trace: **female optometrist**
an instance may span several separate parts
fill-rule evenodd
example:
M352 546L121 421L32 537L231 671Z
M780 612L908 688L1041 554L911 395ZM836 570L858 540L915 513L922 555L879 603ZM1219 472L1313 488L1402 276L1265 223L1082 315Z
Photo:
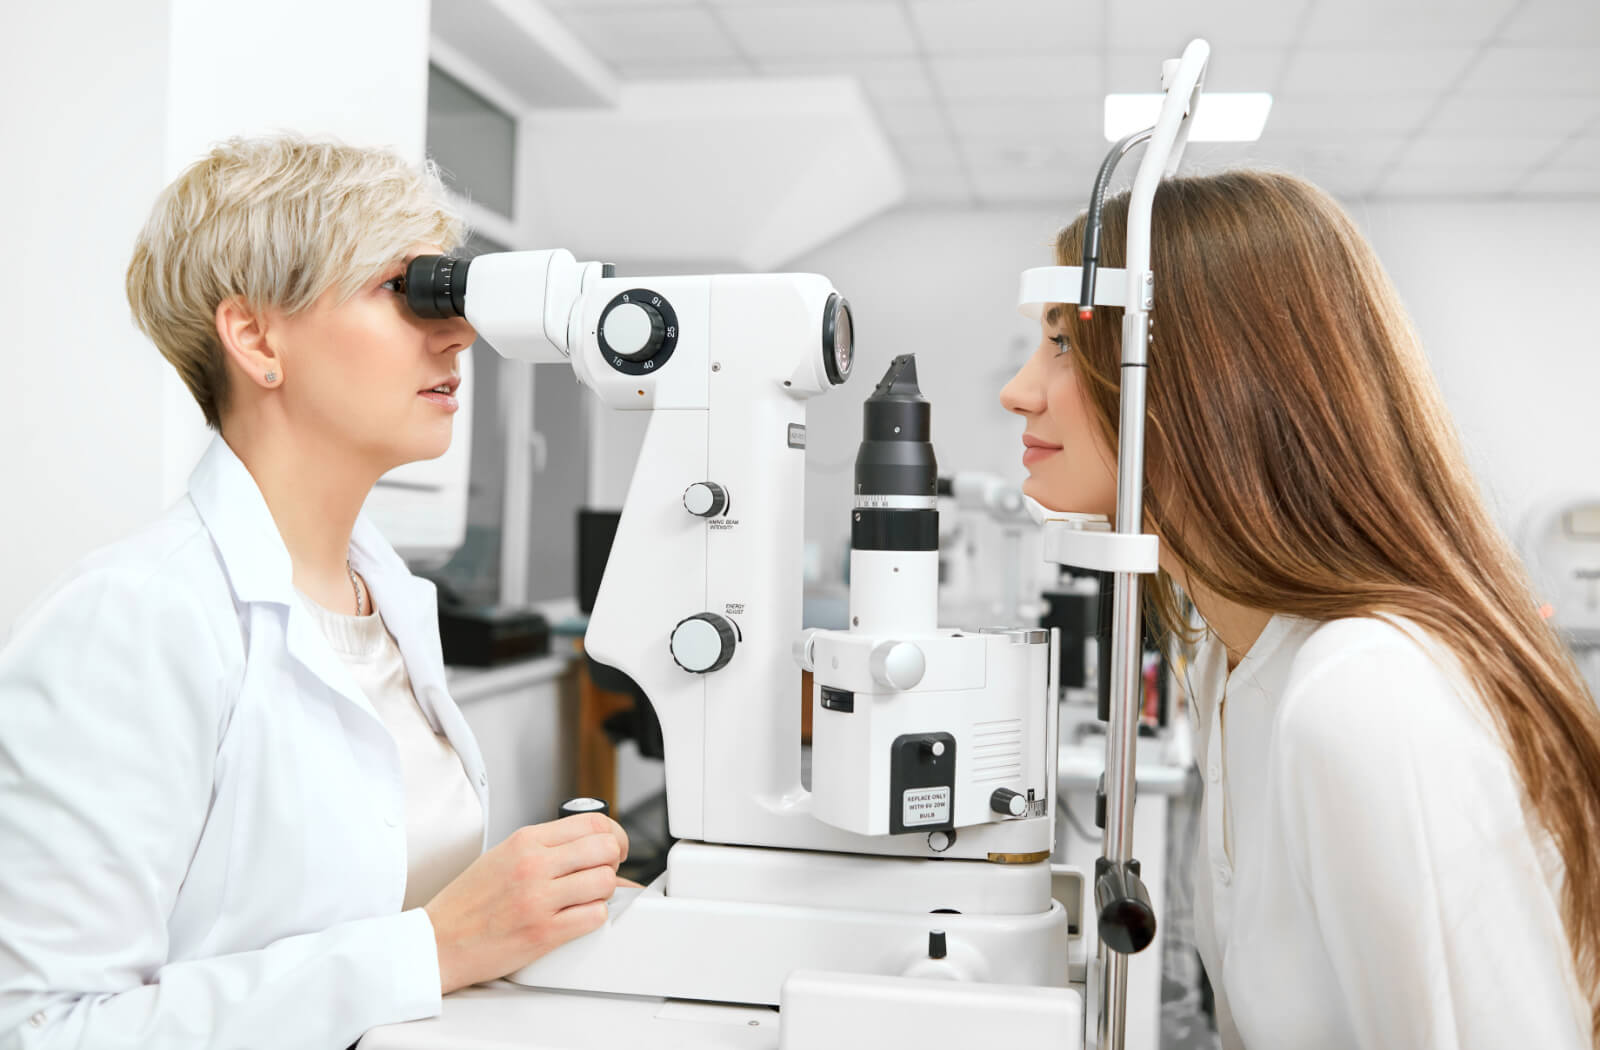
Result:
M1161 536L1163 560L1153 599L1163 626L1193 651L1187 682L1205 787L1195 880L1198 947L1215 990L1224 1046L1251 1050L1593 1047L1600 1024L1600 714L1554 631L1542 621L1519 563L1484 509L1423 356L1396 295L1370 248L1331 197L1288 175L1240 172L1162 182L1153 202L1152 270L1160 293L1150 341L1147 416L1146 527ZM1060 306L1046 312L1040 347L1002 393L1003 406L1025 418L1026 493L1051 508L1115 516L1121 311L1100 308L1087 323ZM1105 204L1103 265L1122 266L1127 196ZM1082 217L1057 238L1060 265L1076 264L1084 236ZM1205 622L1187 626L1177 610L1180 587Z
M408 256L451 248L462 234L434 171L419 171L386 152L282 137L226 142L187 170L161 195L135 249L126 284L135 319L181 376L218 434L191 477L188 496L143 532L93 555L32 609L0 656L0 1047L344 1048L372 1026L437 1015L443 993L505 974L602 923L627 844L620 827L596 814L521 829L485 853L486 780L479 749L446 688L432 585L414 577L359 510L378 477L399 464L441 456L451 440L459 355L475 337L464 320L421 320L406 309L401 280Z

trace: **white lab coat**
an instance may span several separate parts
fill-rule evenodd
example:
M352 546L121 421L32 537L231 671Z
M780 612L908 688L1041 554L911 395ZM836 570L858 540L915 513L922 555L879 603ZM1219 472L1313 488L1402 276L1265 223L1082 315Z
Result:
M294 595L290 560L258 487L220 437L193 472L187 497L149 528L92 556L36 607L0 654L0 1048L344 1048L372 1026L437 1015L440 989L433 927L421 908L401 913L407 869L403 776L393 738ZM360 519L350 551L401 650L420 707L437 730L447 735L487 812L487 781L477 743L446 689L432 584L414 577L369 522Z

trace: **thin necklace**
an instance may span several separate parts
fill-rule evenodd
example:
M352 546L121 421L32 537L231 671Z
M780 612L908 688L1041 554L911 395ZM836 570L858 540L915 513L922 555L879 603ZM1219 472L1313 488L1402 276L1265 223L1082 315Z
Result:
M362 588L358 578L354 571L348 558L347 559L347 572L351 581L355 597L356 616L360 616L364 615L363 608L363 603Z

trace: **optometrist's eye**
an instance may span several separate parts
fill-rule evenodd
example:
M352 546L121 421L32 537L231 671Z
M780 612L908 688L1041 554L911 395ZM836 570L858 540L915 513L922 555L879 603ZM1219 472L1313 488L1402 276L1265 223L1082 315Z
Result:
M404 295L406 291L406 279L403 273L395 276L383 282L380 287L387 289L400 295Z

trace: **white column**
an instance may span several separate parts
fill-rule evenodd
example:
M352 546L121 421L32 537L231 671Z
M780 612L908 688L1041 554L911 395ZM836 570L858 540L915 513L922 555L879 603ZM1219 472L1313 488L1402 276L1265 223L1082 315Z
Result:
M0 200L8 201L10 275L0 285L0 315L8 323L0 355L12 392L0 417L0 461L6 466L0 514L0 637L53 580L89 551L136 529L182 493L192 464L207 440L198 410L163 359L132 325L122 284L135 237L160 189L215 139L282 129L338 136L352 143L389 145L418 160L423 154L429 17L428 0L389 0L376 9L368 0L281 0L268 6L225 0L120 0L97 3L65 1L18 6L0 37L0 90L8 100L0 133L12 162L0 166Z

